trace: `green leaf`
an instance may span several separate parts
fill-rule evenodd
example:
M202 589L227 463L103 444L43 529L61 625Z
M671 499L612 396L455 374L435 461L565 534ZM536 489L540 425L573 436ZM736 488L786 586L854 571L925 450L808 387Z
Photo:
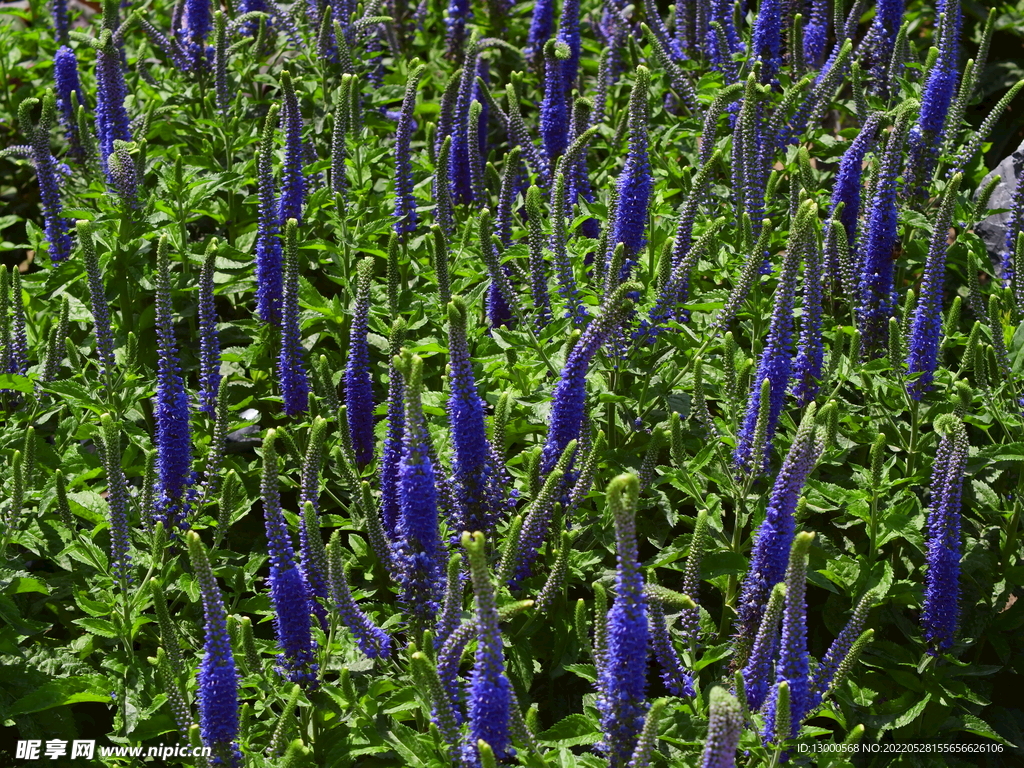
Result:
M10 390L30 394L34 392L35 387L32 379L27 376L12 374L0 374L0 390Z
M426 768L426 764L419 756L425 752L424 745L420 743L417 733L410 728L396 721L385 735L388 742L393 745L396 751L407 761L407 765L420 766Z
M110 615L112 607L101 601L94 600L81 593L76 593L75 598L76 604L85 612L91 615L100 617Z
M575 674L583 679L593 683L597 682L597 674L595 665L585 664L569 664L564 666L564 669Z
M95 401L92 394L82 386L70 380L60 380L49 382L44 386L43 391L58 395L71 404L91 410L98 414L104 414L107 409Z
M707 580L724 575L737 575L744 574L747 570L748 566L746 558L737 552L725 551L707 554L702 560L701 569L703 578Z
M18 576L12 579L4 591L5 594L18 594L31 592L40 593L46 595L50 594L49 589L45 583L39 580L34 578Z
M48 623L33 620L22 617L16 603L6 596L0 596L0 623L7 624L21 635L31 635L43 631L52 625Z
M68 494L69 505L73 513L93 524L105 523L110 508L107 502L99 493L94 491L81 491Z
M953 719L955 724L955 729L988 738L1001 744L1016 749L1020 747L1008 741L997 733L988 723L976 716L969 713L964 713Z
M50 680L17 701L7 711L5 716L10 717L48 710L57 707L82 702L110 702L110 696L108 692L111 686L104 676L90 675Z
M979 450L977 456L992 461L1024 461L1024 442L1015 442L1011 443L991 446Z
M537 740L544 744L561 747L570 747L597 743L603 737L600 729L588 718L584 714L574 713L564 718L549 729L538 735Z
M700 660L695 663L694 667L694 671L698 671L703 668L732 654L732 647L731 643L726 643L706 649L702 655Z
M116 629L111 621L95 617L83 617L85 618L76 619L72 622L83 627L89 632L107 638L114 638L119 637Z
M931 699L931 695L929 692L920 700L901 714L893 719L890 723L884 725L879 729L882 731L900 728L914 721L924 710Z

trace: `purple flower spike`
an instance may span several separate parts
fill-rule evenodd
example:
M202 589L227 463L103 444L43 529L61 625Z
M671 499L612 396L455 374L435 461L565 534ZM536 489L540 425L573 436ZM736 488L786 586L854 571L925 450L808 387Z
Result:
M781 63L782 23L782 15L779 0L762 0L759 7L752 38L752 53L761 63L761 79L763 83L772 83Z
M302 120L298 101L289 71L284 69L281 76L284 95L281 116L281 126L285 136L285 153L282 177L282 188L279 203L279 223L283 226L287 220L293 218L301 224L306 195L307 182L302 169L304 164L304 148L301 135L302 131Z
M469 738L464 751L464 757L470 765L477 765L477 742L482 739L493 751L496 757L505 758L515 754L511 744L509 725L514 699L510 682L505 672L502 641L495 594L485 554L485 538L483 534L465 532L462 536L462 544L468 554L475 599L475 612L478 642L473 670L468 689Z
M265 121L257 157L257 167L259 206L258 226L255 250L255 261L257 304L257 314L262 322L276 325L280 323L280 307L282 287L282 247L280 237L280 224L278 218L276 188L273 170L274 124L280 105L272 104Z
M615 600L607 615L607 635L604 661L599 668L597 704L604 738L599 747L608 757L610 768L626 768L642 730L647 709L646 692L647 657L649 650L648 614L643 579L639 563L635 527L635 515L640 483L635 476L626 474L614 478L607 488L606 499L615 524L617 563Z
M799 406L805 407L816 399L820 386L824 353L822 330L822 256L817 237L812 235L807 241L805 251L805 263L802 284L803 312L801 320L801 330L795 363L793 393ZM816 226L818 217L815 217L811 226Z
M416 200L413 193L413 180L410 156L410 142L415 123L413 116L416 99L416 92L425 67L419 66L409 75L396 131L395 146L395 214L394 230L401 238L415 231L417 222Z
M567 99L571 93L578 74L581 45L579 22L580 7L579 0L563 0L562 8L556 40L569 48L569 55L561 64L563 86Z
M650 71L642 65L637 67L636 76L629 103L629 148L625 164L617 182L618 202L609 240L610 252L620 243L624 243L624 260L620 275L620 281L627 280L638 254L646 244L646 226L653 181L648 153L648 93L650 82Z
M128 117L124 104L127 92L122 65L122 55L120 49L114 44L112 36L104 29L96 53L96 70L97 96L95 116L100 153L101 164L111 185L116 186L108 164L108 158L114 153L114 140L132 142L132 137Z
M554 167L555 162L567 149L569 138L569 113L564 86L559 65L566 62L570 54L568 46L563 43L557 43L552 40L544 46L545 70L544 96L540 108L540 130L543 142L543 148L549 167Z
M0 333L5 341L5 348L0 354L0 371L24 376L28 371L28 347L25 308L22 291L21 271L14 265L9 272L10 284L10 302L14 317L7 321L7 305L8 275L6 267L0 267L0 305Z
M350 346L345 372L345 403L347 407L349 435L357 463L362 467L371 463L374 455L374 403L370 370L369 348L367 343L368 323L374 259L367 256L359 262L357 269L358 273L355 310L350 330Z
M528 61L532 62L535 67L539 66L544 46L551 36L554 26L554 20L555 4L554 0L538 0L534 4L524 55Z
M438 526L437 484L428 429L422 406L423 360L406 352L401 361L395 361L404 378L406 427L398 473L398 485L400 516L396 532L395 553L400 572L401 600L411 621L416 624L430 624L435 618L444 584L444 556Z
M370 658L387 658L391 655L394 643L389 635L374 624L370 618L355 602L346 578L339 532L335 531L328 548L330 572L331 598L339 617L355 638L358 645L365 655Z
M734 18L733 3L728 0L709 0L710 7L707 19L709 26L705 36L705 45L708 56L714 68L726 73L727 77L735 74L735 67L732 61L732 55L743 52L744 46L735 27ZM720 44L719 37L710 25L716 22L720 25L724 33L725 49Z
M200 410L212 416L216 411L216 401L220 384L221 352L217 329L217 315L214 299L214 278L216 270L217 241L215 237L208 247L200 278L198 306L200 337L200 390L199 394Z
M662 671L661 676L667 690L673 695L679 697L694 697L694 691L692 677L685 668L672 642L664 613L664 609L658 601L652 600L650 605L651 631L651 636L654 654Z
M816 205L808 200L799 210L792 228L789 245L781 269L767 338L753 382L744 421L738 436L738 444L734 454L734 464L743 471L758 473L762 472L770 456L774 432L783 407L791 373L793 314L797 272L801 256L808 244L808 235L813 233L811 228L816 219ZM761 387L766 378L770 384L770 402L762 456L754 457L755 440L761 406Z
M931 648L930 653L935 654L946 651L952 647L959 619L960 588L959 584L961 548L960 537L960 513L962 488L969 448L966 430L962 422L954 417L947 417L948 421L936 425L938 430L943 433L937 452L932 474L930 507L928 519L927 567L924 600L921 622L924 636Z
M389 344L389 350L387 416L388 425L383 447L380 468L381 506L381 515L384 530L389 540L394 540L400 513L399 502L398 469L401 458L403 440L405 429L404 406L404 389L402 377L394 362L395 357L399 354L405 331L405 321L399 317L393 324Z
M847 234L847 241L851 249L855 247L858 221L860 212L862 173L864 157L874 146L882 113L874 113L868 119L857 136L844 153L840 161L834 183L829 214L829 221L835 217L838 205L842 202L843 208L839 218ZM826 266L827 274L838 275L837 255L829 252ZM855 259L851 250L851 258Z
M64 46L67 42L70 25L66 0L52 0L51 5L51 13L55 31L56 40Z
M187 543L194 573L199 584L205 617L205 635L204 654L198 674L198 697L200 717L200 731L204 745L211 748L214 762L221 765L240 766L242 758L237 743L239 729L238 706L238 677L227 627L227 616L225 606L205 549L198 534L190 531L187 535Z
M307 437L307 449L302 465L300 499L302 510L299 533L300 549L300 568L309 590L311 611L317 618L325 632L330 630L325 607L328 603L328 562L320 530L318 511L320 472L323 461L323 450L326 427L326 420L319 416L314 419Z
M590 323L569 355L554 391L548 434L541 457L541 473L546 476L554 467L565 448L573 440L579 438L583 422L586 396L586 374L591 360L610 335L619 328L632 305L631 301L626 297L626 292L638 289L637 283L630 283L619 287L608 299L600 316Z
M210 62L207 51L207 40L213 25L213 20L210 0L185 0L184 26L178 30L178 37L181 46L184 50L188 68L194 70L209 68Z
M809 700L809 656L807 646L806 586L808 553L814 538L814 533L803 532L798 534L792 544L785 580L785 590L779 660L776 666L776 682L789 684L789 734L776 733L776 709L778 685L773 686L766 707L765 729L766 741L775 741L795 737L806 713Z
M897 175L902 165L902 151L914 103L909 101L902 109L888 140L885 152L874 183L874 194L870 205L860 275L860 298L857 316L862 338L862 346L872 358L879 356L887 343L889 318L893 308L894 264L893 255L898 242Z
M317 687L317 665L314 661L314 645L311 634L310 591L296 562L290 533L282 511L278 482L278 460L275 443L277 431L269 430L263 441L263 469L261 491L270 558L269 586L274 613L275 630L282 653L278 656L278 670L282 676L311 690Z
M868 614L875 602L875 595L869 592L858 603L848 623L830 646L825 656L817 667L812 678L808 714L815 710L831 688L842 665L843 665L861 634Z
M804 60L807 65L818 68L822 65L829 29L829 4L827 0L812 0L810 18L807 20L803 35L804 44L803 48Z
M32 107L39 102L35 99L26 99L19 107L19 122L22 130L29 139L31 156L36 169L44 218L44 233L48 244L50 260L56 265L70 257L74 242L70 232L73 221L64 217L60 188L60 175L57 162L50 150L50 131L55 111L54 95L48 95L44 98L41 118L38 126L33 126L30 115Z
M946 12L938 18L941 38L938 42L938 57L929 73L922 93L919 119L909 134L907 167L908 185L913 189L923 191L923 186L930 182L937 157L945 135L946 120L957 89L960 24L961 18L959 0L942 4L938 10Z
M478 122L478 155L480 159L481 165L485 162L488 154L488 123L490 111L489 101L484 94L484 89L489 87L491 82L490 69L490 62L481 56L477 61L476 77L474 81L471 96L471 101L481 102L481 109Z
M448 305L450 370L449 379L451 395L447 404L453 445L452 473L458 511L457 516L462 530L477 531L489 534L495 526L497 510L491 508L489 495L492 473L490 445L486 436L483 401L477 392L468 345L466 328L467 312L463 300L456 298Z
M882 96L887 96L892 85L889 81L888 67L891 60L896 40L904 16L904 0L879 0L877 4L875 18L867 34L860 45L860 50L865 51L868 59L873 62L872 73L876 89Z
M722 687L716 687L711 690L709 698L709 716L708 729L700 768L735 768L738 744L744 729L744 718L742 709L736 698Z
M955 174L947 187L936 219L925 268L920 295L912 321L907 360L908 374L920 374L908 382L908 391L913 399L920 400L925 391L929 390L938 364L938 352L942 328L942 303L947 253L949 245L949 231L952 221L957 192L962 178L961 174Z
M453 112L448 174L452 202L465 203L472 201L473 195L470 172L469 127L473 88L479 51L477 45L472 45L464 61Z
M169 532L186 527L189 508L186 491L192 480L192 445L189 401L180 372L175 338L170 277L169 242L165 234L160 239L157 251L156 315L158 360L157 385L154 406L154 416L156 424L157 482L154 493L156 514Z
M283 399L283 411L291 417L306 412L308 405L309 383L305 362L306 352L301 340L298 292L299 288L297 242L297 223L295 219L288 219L285 229L286 238L281 305L281 339L278 363L278 376Z
M748 707L755 711L761 708L768 696L769 690L774 680L774 664L778 653L779 635L779 624L784 603L785 587L784 582L779 582L774 587L769 598L746 663L741 673Z
M80 82L77 57L70 47L62 45L54 56L54 77L57 103L59 110L61 123L68 138L72 157L79 163L84 162L86 155L79 135L77 118L71 95L74 91L79 104L84 103L84 95Z
M764 519L756 533L749 572L743 582L738 607L738 646L749 648L760 627L772 588L783 579L789 556L789 548L795 533L795 511L805 483L823 448L814 423L814 412L809 409L802 421L796 437L788 452L771 491Z
M447 29L447 44L446 55L451 59L457 59L462 56L466 38L466 26L473 18L470 0L449 0L447 14L445 21Z

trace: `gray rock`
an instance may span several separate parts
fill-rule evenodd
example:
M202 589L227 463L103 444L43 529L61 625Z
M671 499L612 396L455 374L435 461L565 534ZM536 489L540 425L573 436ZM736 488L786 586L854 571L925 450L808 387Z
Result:
M1024 171L1024 142L1011 155L1003 159L982 181L978 189L983 189L996 174L1001 178L994 190L989 203L990 209L1007 209L1007 212L993 214L985 219L975 227L975 232L984 243L995 268L997 276L1002 277L1002 262L1007 253L1005 243L1006 231L1014 194L1018 180Z
M257 423L249 426L243 427L230 433L226 437L226 452L230 454L249 453L254 453L256 448L263 442L258 436L261 428ZM243 411L240 415L243 420L249 421L258 419L259 415L258 410L250 408Z

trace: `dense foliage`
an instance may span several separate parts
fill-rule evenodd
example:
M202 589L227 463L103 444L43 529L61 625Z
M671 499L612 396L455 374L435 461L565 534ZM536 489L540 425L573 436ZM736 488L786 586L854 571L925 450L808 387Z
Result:
M1017 765L1024 756L1024 572L1020 527L1024 473L1024 185L1005 178L1013 208L993 211L982 153L1022 84L994 93L987 61L998 14L974 17L957 2L695 1L671 7L577 0L324 3L104 3L101 9L58 1L3 8L0 191L12 204L0 223L19 268L0 270L0 753L15 762L16 743L93 739L103 746L206 745L211 765L449 766ZM1004 212L1006 238L985 244L974 227Z

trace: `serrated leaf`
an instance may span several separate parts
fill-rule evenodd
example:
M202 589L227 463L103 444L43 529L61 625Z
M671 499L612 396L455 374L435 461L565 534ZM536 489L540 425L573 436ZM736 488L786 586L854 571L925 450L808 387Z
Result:
M58 707L80 702L110 702L110 695L105 690L111 686L101 675L89 675L50 680L12 704L5 715L11 717L43 711Z
M33 380L27 376L9 374L0 374L0 390L8 390L31 394L35 389Z
M30 635L45 630L50 624L22 617L16 603L6 596L0 596L0 622L8 625L21 635Z
M396 721L385 735L388 742L393 745L396 751L406 760L408 765L421 766L426 768L426 764L419 757L424 746L419 743L418 733Z
M896 729L900 728L910 723L918 717L924 710L931 699L931 695L929 692L920 700L897 717L890 723L884 725L879 729L882 731Z
M40 593L46 595L51 594L46 584L38 579L29 577L18 576L13 578L4 590L5 594Z
M700 660L694 664L694 671L698 671L703 668L732 654L733 651L731 643L726 643L706 649L702 655Z
M117 638L118 634L112 622L98 617L85 617L76 619L72 622L83 627L89 632L107 638Z
M564 718L549 729L538 735L537 739L541 743L559 747L570 747L597 743L603 737L600 729L588 718L584 714L574 713Z
M988 484L974 478L971 482L976 497L986 505L998 511L1000 506L999 497Z
M43 387L43 391L58 395L70 403L93 411L98 414L103 414L107 410L94 400L93 394L77 383L69 380L50 381Z
M112 609L107 604L100 601L94 600L81 593L76 593L75 598L75 602L82 610L91 615L100 617L109 615Z
M68 494L69 505L73 513L93 524L98 524L106 521L109 508L107 501L98 493L94 491L80 491Z
M980 718L969 713L965 713L955 718L957 724L956 729L984 737L992 740L1009 747L1016 749L1019 746L1008 741L997 733L989 724Z
M1013 443L989 446L978 451L977 456L992 461L1024 461L1024 442L1015 442Z
M585 664L569 664L564 666L564 669L575 674L583 679L593 683L597 682L597 674L595 665Z

